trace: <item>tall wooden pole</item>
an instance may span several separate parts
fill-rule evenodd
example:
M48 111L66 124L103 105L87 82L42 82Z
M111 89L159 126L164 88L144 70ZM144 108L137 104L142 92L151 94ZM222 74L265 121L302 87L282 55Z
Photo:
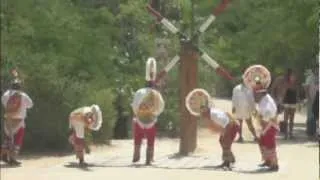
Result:
M194 42L198 39L187 40L181 41L181 45L180 56L181 57L180 64L180 78L179 76L180 82L180 146L179 153L182 155L187 155L190 153L194 152L197 146L197 118L189 113L190 112L186 109L185 102L185 98L189 92L198 87L198 61L199 55L194 46L198 42ZM190 34L194 34L194 4L193 0L191 0L191 15Z
M197 87L198 65L197 61L198 57L198 54L193 47L190 41L185 42L181 42L181 47L180 58L181 56L180 65L180 71L179 75L180 83L180 137L180 143L179 154L183 155L187 155L190 153L194 152L197 146L197 118L189 113L185 105L185 98L190 91Z
M230 0L222 0L219 6L213 10L213 14L209 16L207 20L201 26L197 32L194 32L194 4L193 0L191 0L191 11L192 15L191 30L192 37L189 39L187 39L186 35L181 32L169 21L164 17L157 11L149 5L147 7L148 11L157 18L157 20L163 24L170 32L174 34L179 35L181 43L180 55L174 57L171 61L157 76L157 82L176 64L180 57L180 102L180 144L179 153L182 155L187 155L195 150L197 146L197 118L191 115L188 111L185 106L185 98L189 92L196 88L198 84L197 81L198 72L197 61L200 56L211 66L215 69L217 73L225 77L230 80L232 79L232 76L219 65L215 60L208 56L208 54L204 52L197 47L198 36L205 31L214 20L217 15L224 11L228 4Z

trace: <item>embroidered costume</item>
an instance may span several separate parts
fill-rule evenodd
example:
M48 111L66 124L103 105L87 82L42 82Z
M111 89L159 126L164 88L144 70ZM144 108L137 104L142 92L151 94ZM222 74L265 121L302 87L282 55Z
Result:
M253 88L255 101L257 103L255 115L261 127L262 131L258 140L259 144L259 148L264 162L259 166L268 166L269 170L276 171L279 169L276 148L276 135L279 130L277 120L277 105L272 97L267 93L267 89L271 83L271 79L270 72L264 66L260 65L250 66L245 72L244 75L245 82L247 86Z
M4 130L5 134L3 145L2 143L1 156L2 160L12 165L17 165L22 164L16 160L16 157L19 153L23 144L24 137L26 124L25 123L25 119L27 115L27 110L33 107L33 102L29 96L25 92L21 91L21 82L19 79L15 79L11 85L11 89L6 91L3 95L1 99L3 105L5 109L4 118Z
M133 131L134 143L133 162L138 162L140 159L140 153L141 145L143 138L147 139L146 161L146 165L150 165L153 160L154 154L154 146L157 129L156 128L156 124L159 115L163 112L164 108L164 102L162 97L159 92L152 88L154 84L153 83L155 79L156 69L156 62L154 58L149 58L147 62L146 71L147 88L141 88L135 93L133 101L131 105L135 116L133 118Z
M257 118L262 128L262 132L259 141L259 146L262 156L262 158L264 161L263 165L270 167L271 170L277 170L278 168L278 162L276 148L276 136L279 131L279 129L276 118L277 112L277 108L276 104L272 98L269 94L266 94L260 101L258 104L257 113Z
M71 130L71 134L69 138L69 142L73 147L80 165L87 165L84 161L84 151L90 151L88 147L88 144L86 144L85 139L86 133L90 131L91 130L97 131L101 128L102 122L102 114L99 106L97 105L91 105L93 106L88 106L82 107L77 109L72 112L71 113L69 117L69 127Z
M223 168L226 167L231 170L230 164L235 162L235 157L231 149L232 144L236 136L239 131L239 125L236 119L229 113L216 108L212 107L212 102L210 101L211 97L205 90L201 89L195 89L189 93L186 98L186 106L190 113L196 116L202 117L205 121L209 129L216 133L220 133L219 142L222 149L222 157L223 163L217 167Z

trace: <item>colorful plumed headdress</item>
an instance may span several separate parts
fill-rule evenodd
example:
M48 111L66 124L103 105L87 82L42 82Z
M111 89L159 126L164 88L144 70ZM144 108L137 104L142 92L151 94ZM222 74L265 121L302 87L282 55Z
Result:
M271 82L271 76L269 70L265 67L261 65L253 65L246 69L246 70L243 75L243 79L246 86L252 89L256 92L266 92Z

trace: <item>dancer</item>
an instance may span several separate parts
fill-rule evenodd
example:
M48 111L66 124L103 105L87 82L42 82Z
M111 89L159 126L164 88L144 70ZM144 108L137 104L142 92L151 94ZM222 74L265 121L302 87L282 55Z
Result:
M264 162L258 166L264 167L264 166L268 167L268 171L278 171L279 168L278 163L276 148L276 135L279 130L277 119L277 106L275 102L271 96L267 92L267 88L269 87L271 80L270 72L264 66L260 65L256 65L249 67L246 71L244 75L245 82L247 86L252 88L254 92L254 97L257 104L255 116L260 126L262 131L258 140L262 158Z
M156 127L156 123L159 115L163 112L164 108L164 102L160 93L154 89L153 90L156 72L156 62L154 58L149 58L147 62L146 71L146 75L147 87L140 89L135 93L132 105L133 111L135 116L133 118L133 125L134 147L133 158L132 162L134 163L140 161L140 154L141 144L144 137L146 137L147 141L146 160L146 165L150 165L153 160L154 154L154 147L156 132L157 131Z
M11 165L19 165L22 163L16 160L16 159L21 149L23 143L25 131L26 124L25 123L25 119L27 115L27 110L33 107L33 102L29 96L24 92L22 90L21 80L18 77L18 72L15 70L13 70L13 74L15 78L11 84L11 88L4 93L1 99L5 110L4 117L4 130L5 134L4 141L2 145L1 154L1 159L5 162Z
M235 118L229 113L212 106L212 104L210 101L211 97L205 90L201 89L195 89L190 92L186 98L186 106L190 113L196 116L200 116L205 122L209 129L216 133L220 134L219 142L222 149L222 157L223 163L216 168L226 168L231 171L231 164L236 162L235 157L231 149L232 144L236 136L239 131L239 124Z
M73 147L76 154L76 157L79 161L79 165L82 166L87 166L87 164L84 159L84 153L85 149L89 154L90 150L88 146L88 145L85 141L85 135L92 130L97 131L101 128L102 122L102 113L99 106L97 105L91 105L93 106L88 106L82 107L77 109L72 112L71 113L69 117L69 127L71 130L71 134L69 138L69 142Z

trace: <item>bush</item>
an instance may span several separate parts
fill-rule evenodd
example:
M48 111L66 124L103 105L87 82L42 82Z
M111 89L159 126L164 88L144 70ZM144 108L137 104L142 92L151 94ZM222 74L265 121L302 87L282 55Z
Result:
M27 128L26 127L25 149L30 150L60 150L65 149L69 146L68 141L69 124L68 119L70 112L79 107L85 106L89 106L93 104L98 104L102 111L104 121L102 127L99 132L93 134L94 138L99 142L109 142L112 135L112 129L114 125L115 114L112 105L113 97L114 95L110 89L101 89L95 88L89 83L85 83L62 77L59 77L55 71L48 66L45 68L40 68L44 71L51 70L50 74L42 72L35 74L27 78L25 83L26 87L26 91L34 101L34 106L30 111L29 115L26 120Z
M115 97L112 90L110 89L106 89L96 90L88 89L88 94L87 105L96 104L100 106L102 112L103 120L102 126L100 130L97 132L93 131L92 135L93 137L93 141L99 143L103 143L110 144L110 140L112 139L113 134L113 130L116 118L116 112L113 106L113 104Z

